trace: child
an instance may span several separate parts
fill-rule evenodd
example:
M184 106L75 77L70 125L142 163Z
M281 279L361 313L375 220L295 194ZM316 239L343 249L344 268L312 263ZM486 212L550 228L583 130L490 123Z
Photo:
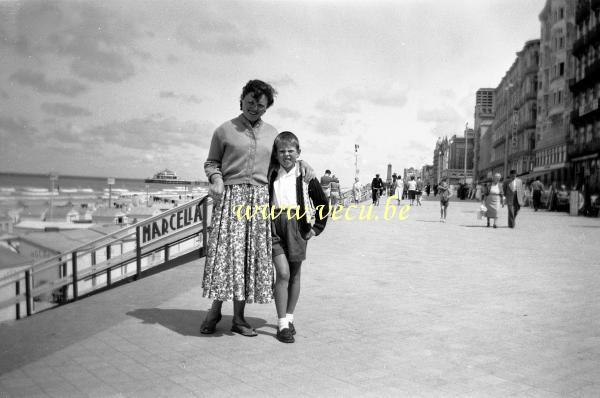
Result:
M446 176L444 177L441 183L438 187L438 191L440 195L440 209L441 215L440 222L446 223L447 211L449 200L452 195L451 189L447 182Z
M304 183L298 172L297 159L300 154L299 140L293 133L286 131L281 133L275 138L269 172L269 190L274 216L271 222L273 260L276 272L275 299L278 321L277 339L285 343L293 343L295 331L293 315L300 293L300 266L306 255L307 240L321 233L325 227L328 215L330 210L328 200L317 178L311 180L308 184ZM309 223L311 217L309 200L311 200L317 210L314 216L314 226Z

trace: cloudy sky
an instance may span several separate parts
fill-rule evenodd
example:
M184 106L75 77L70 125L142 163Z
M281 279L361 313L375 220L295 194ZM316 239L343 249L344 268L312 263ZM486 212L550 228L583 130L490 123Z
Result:
M439 136L463 133L465 123L473 124L475 90L481 87L496 87L525 41L539 37L540 25L538 17L545 0L267 1L174 1L162 0L32 1L0 1L0 171L143 178L167 166L183 177L204 178L203 166L214 127L239 114L239 97L243 84L256 77L272 83L280 94L263 118L281 131L290 130L299 135L304 157L320 174L328 167L341 178L343 187L351 184L354 171L354 144L360 144L359 172L364 182L378 172L384 174L389 162L395 171L432 162L434 145Z

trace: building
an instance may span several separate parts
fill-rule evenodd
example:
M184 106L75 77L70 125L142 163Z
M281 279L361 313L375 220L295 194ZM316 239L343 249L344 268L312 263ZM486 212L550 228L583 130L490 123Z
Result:
M585 184L592 193L600 193L600 114L599 110L600 88L600 0L581 0L577 2L575 17L575 29L576 39L572 46L572 52L574 67L574 76L569 81L569 85L573 99L570 119L572 124L567 146L567 159L570 164L568 178L569 182L581 189Z
M515 60L495 90L494 115L494 120L492 124L490 158L489 164L483 170L486 176L490 176L495 173L499 173L505 178L513 168L519 174L529 173L534 168L535 133L537 114L537 103L538 67L540 55L540 40L531 40L526 42L522 50L518 52Z
M49 207L45 214L45 218L44 221L51 222L57 221L58 222L64 222L71 223L79 220L80 215L78 211L71 205L65 206L57 206Z
M131 209L127 214L127 218L129 223L134 224L140 221L159 215L161 211L158 207L136 206L131 208Z
M434 175L434 169L433 165L424 165L421 170L421 175L424 186L428 184L432 186L433 185Z
M448 142L448 166L442 175L449 179L449 184L456 185L462 182L472 182L473 162L474 134L473 129L467 129L466 140L464 136L453 135Z
M448 137L441 138L441 136L436 143L436 146L434 150L433 169L433 184L438 185L445 174L445 172L448 168Z
M490 161L491 141L489 138L491 135L491 128L494 118L495 88L480 88L476 93L476 101L474 117L474 138L473 161L473 170L472 174L476 182L482 181L491 178L491 170L488 170Z
M120 225L126 223L126 215L121 209L117 208L112 208L100 207L95 210L92 214L92 219L93 223L100 224L118 224Z
M12 234L13 232L13 219L10 217L2 215L0 215L0 235L5 234Z
M405 168L403 172L403 179L405 182L409 181L411 176L415 176L415 180L422 175L420 175L420 170L412 167L410 168Z
M543 182L547 184L551 182L568 183L567 148L567 140L570 130L570 114L573 107L572 95L568 85L569 79L574 77L573 63L570 56L572 45L575 38L575 0L547 0L544 8L539 16L541 24L540 59L538 79L537 105L538 109L535 142L535 163L531 177L540 176Z

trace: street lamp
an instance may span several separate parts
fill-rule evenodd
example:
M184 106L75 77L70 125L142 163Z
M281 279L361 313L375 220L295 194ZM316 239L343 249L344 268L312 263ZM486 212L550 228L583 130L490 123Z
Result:
M465 146L464 165L464 181L466 185L467 183L467 148L468 144L467 137L468 125L468 121L465 126L465 130L464 134L465 138Z
M107 181L107 183L109 187L109 194L108 207L111 208L112 206L112 186L115 182L115 179L113 178L108 178Z

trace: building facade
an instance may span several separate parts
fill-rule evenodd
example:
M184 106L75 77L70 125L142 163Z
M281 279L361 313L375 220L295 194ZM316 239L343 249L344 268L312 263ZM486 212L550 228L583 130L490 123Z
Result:
M474 116L474 130L473 169L472 174L476 183L486 179L489 166L490 153L491 147L491 140L485 138L493 123L494 117L495 88L481 88L476 93L476 102Z
M517 53L517 57L495 91L494 116L491 139L490 160L485 174L489 176L495 173L500 173L505 178L513 168L519 174L530 173L534 167L534 152L536 145L535 134L537 115L537 89L540 40L531 40L526 42L522 50Z
M448 142L447 153L447 167L443 170L442 175L448 178L448 182L452 185L456 185L462 182L470 183L472 181L473 171L473 159L474 137L473 129L467 129L466 134L466 140L464 136L453 135Z
M569 79L574 76L573 62L570 54L575 35L575 0L547 0L544 8L539 16L541 25L540 60L538 76L538 83L537 104L538 110L535 140L535 163L532 176L540 176L543 182L547 184L552 182L563 183L568 183L567 142L570 132L570 118L573 105L572 97L569 86Z
M576 39L572 46L574 77L570 79L569 84L573 99L570 119L572 124L567 147L567 159L570 164L568 179L570 183L580 189L584 186L593 193L600 193L600 113L599 109L600 93L600 0L579 0L576 5L575 20Z

